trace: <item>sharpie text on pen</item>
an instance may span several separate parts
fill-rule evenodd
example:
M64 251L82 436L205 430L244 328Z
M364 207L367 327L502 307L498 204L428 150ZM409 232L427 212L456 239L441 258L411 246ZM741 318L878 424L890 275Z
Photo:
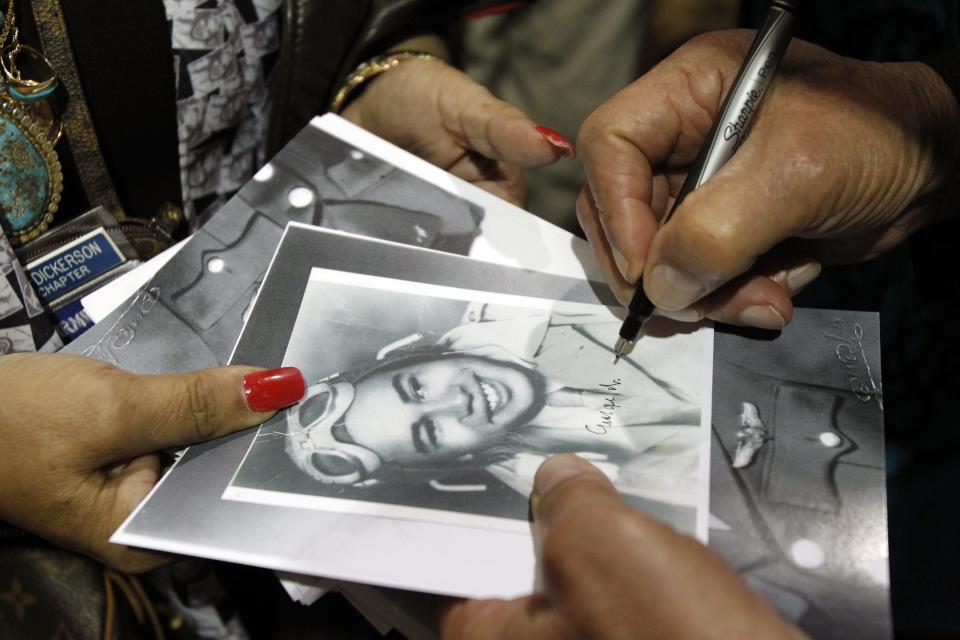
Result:
M738 112L736 119L726 125L723 135L725 140L737 139L738 143L744 133L756 110L762 95L757 89L751 89L746 95L746 99L743 105Z
M735 119L726 125L723 132L723 137L727 142L736 138L736 144L739 144L756 111L763 96L763 91L772 74L776 61L776 56L772 53L767 56L762 66L756 71L757 82L764 84L759 88L752 88L745 94L743 104L739 110Z
M599 385L608 395L603 396L602 404L599 411L600 417L598 421L594 424L589 424L585 425L586 430L597 435L603 435L613 428L613 418L617 409L622 406L616 403L617 398L616 395L622 382L621 378L615 378L609 383L602 383Z

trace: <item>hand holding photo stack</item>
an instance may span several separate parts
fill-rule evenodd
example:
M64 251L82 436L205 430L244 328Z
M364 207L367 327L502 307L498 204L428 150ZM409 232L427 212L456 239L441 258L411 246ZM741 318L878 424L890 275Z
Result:
M875 314L798 309L790 326L776 336L650 321L637 349L614 367L612 350L623 313L603 281L588 244L334 116L314 120L129 297L113 301L105 318L66 348L142 374L187 371L230 362L302 368L311 387L307 399L258 428L189 449L113 538L118 543L273 568L293 599L308 605L329 590L338 589L383 633L394 627L410 638L435 638L436 610L449 600L432 594L506 597L528 593L537 587L527 499L534 471L552 452L575 452L602 468L630 503L709 544L786 617L817 638L882 638L890 635L878 318Z

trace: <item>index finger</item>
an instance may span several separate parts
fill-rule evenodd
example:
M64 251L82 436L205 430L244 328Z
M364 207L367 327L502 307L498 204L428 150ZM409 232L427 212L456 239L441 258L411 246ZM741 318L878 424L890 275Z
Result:
M447 130L469 148L488 158L527 168L541 167L553 163L561 157L573 157L576 151L565 138L550 129L538 126L518 107L498 99L487 89L473 81L460 71L448 68L446 73L458 75L466 81L459 85L459 90L443 93L438 104L442 121Z
M654 187L653 166L667 156L674 143L663 133L677 126L656 104L638 117L634 108L634 85L630 86L592 113L583 124L578 135L577 144L586 172L588 184L610 247L623 257L620 266L626 280L636 282L643 270L643 265L658 224L652 206Z
M627 280L635 283L642 273L652 238L658 227L656 211L652 208L654 201L661 205L667 181L665 174L680 173L693 162L710 128L724 92L729 62L709 38L701 38L702 43L680 50L614 96L592 113L582 125L578 138L578 147L585 166L588 180L611 246L623 256L622 269ZM676 179L670 183L678 187Z

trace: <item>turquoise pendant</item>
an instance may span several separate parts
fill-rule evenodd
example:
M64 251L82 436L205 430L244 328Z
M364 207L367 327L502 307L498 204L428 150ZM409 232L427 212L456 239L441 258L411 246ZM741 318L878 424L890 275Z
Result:
M50 224L59 205L62 188L62 172L58 157L44 130L31 116L27 108L16 102L0 99L0 212L4 229L14 245L19 245L41 234Z

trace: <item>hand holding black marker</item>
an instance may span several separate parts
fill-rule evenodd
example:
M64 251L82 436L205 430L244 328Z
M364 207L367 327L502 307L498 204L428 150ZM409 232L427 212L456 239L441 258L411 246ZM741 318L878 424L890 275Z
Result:
M747 135L751 123L770 84L791 39L795 26L799 1L773 0L766 19L757 35L709 133L696 162L691 169L671 209L663 219L661 225L666 223L688 194L698 188L719 170L734 153ZM615 349L615 363L619 360L626 348L637 339L645 319L651 315L654 306L646 296L642 281L637 283L636 290L628 306L627 316L621 327Z

